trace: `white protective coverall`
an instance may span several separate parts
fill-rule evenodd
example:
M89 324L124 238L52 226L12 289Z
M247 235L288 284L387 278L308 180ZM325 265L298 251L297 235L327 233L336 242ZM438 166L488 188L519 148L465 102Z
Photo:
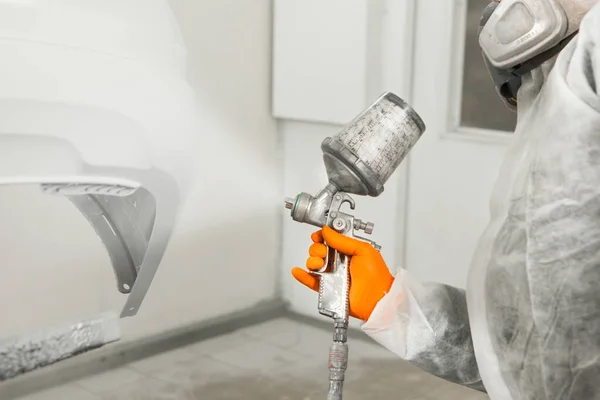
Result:
M518 96L518 121L513 143L503 163L491 200L491 222L480 240L472 262L466 292L443 284L414 282L406 271L400 270L389 293L379 302L368 321L362 325L363 331L397 355L426 371L452 382L487 392L492 400L559 399L592 400L600 397L600 87L600 2L584 17L578 34L556 58L524 77Z

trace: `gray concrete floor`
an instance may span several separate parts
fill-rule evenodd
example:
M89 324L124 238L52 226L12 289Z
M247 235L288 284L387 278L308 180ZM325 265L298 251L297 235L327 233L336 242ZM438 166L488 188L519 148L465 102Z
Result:
M302 400L325 399L328 379L327 365L328 349L331 339L331 332L286 319L279 319L136 362L115 370L20 399L25 400L203 400L235 400L239 399L282 400ZM350 354L344 396L344 400L369 399L440 400L484 400L487 396L432 377L407 364L388 351L368 341L349 339Z

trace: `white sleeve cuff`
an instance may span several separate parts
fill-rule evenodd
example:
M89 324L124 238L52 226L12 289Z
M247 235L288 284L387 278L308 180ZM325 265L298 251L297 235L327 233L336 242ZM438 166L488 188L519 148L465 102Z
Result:
M361 325L361 329L369 336L381 345L404 359L409 360L434 344L434 336L433 331L420 308L417 298L422 288L419 284L412 282L407 271L400 268L389 291L378 303L374 309L368 321Z

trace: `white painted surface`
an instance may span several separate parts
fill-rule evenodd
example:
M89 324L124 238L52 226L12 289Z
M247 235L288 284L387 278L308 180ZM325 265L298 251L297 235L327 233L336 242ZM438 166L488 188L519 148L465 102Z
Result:
M174 237L139 314L135 317L123 320L124 340L129 340L247 307L274 294L276 284L281 192L278 168L276 125L270 114L270 93L271 3L266 0L245 3L233 0L202 2L191 0L172 0L172 6L181 26L190 56L190 80L199 97L204 131L198 133L200 142L215 149L198 148L196 153L215 168L198 170ZM120 310L125 298L117 292L111 266L101 243L85 220L66 199L40 195L36 188L0 187L0 264L2 270L0 285L0 338L107 310Z
M489 197L510 137L508 133L471 130L464 130L456 126L460 93L456 89L461 87L460 82L462 75L462 38L465 2L441 2L433 0L420 0L415 2L417 8L415 39L414 80L412 103L427 125L427 131L412 153L409 180L409 192L406 258L407 268L419 279L446 283L465 288L467 273L476 244L488 221Z

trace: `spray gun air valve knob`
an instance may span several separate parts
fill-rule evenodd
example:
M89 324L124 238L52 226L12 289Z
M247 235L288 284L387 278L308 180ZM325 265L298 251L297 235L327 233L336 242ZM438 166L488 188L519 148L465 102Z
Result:
M354 229L359 230L363 230L366 234L370 234L372 233L374 228L374 224L370 222L365 222L359 219L355 219L354 222Z

